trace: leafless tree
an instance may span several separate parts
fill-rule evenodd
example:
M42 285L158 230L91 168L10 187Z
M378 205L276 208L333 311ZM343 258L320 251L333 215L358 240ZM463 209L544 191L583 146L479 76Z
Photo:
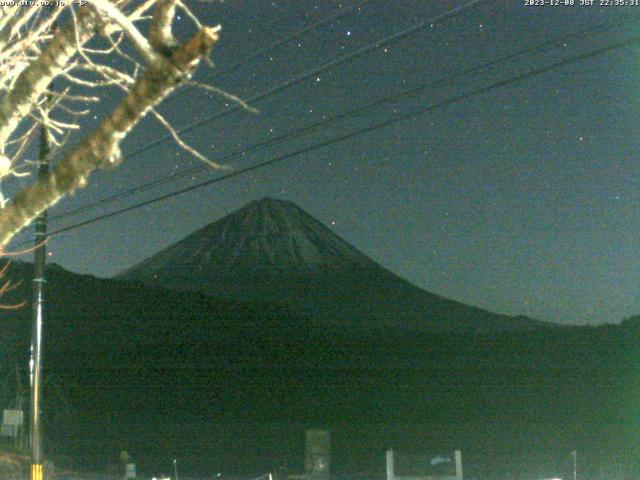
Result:
M4 2L0 7L0 182L7 182L11 177L27 175L30 160L23 157L40 126L45 126L52 149L49 154L55 166L46 177L35 179L10 199L0 196L0 246L6 245L12 237L44 210L78 188L86 185L92 171L117 165L122 159L120 144L142 118L150 113L168 130L179 145L215 168L221 167L184 143L167 120L154 108L177 89L186 84L201 62L207 61L211 50L218 38L219 26L203 26L181 0L88 0L82 5L66 0L45 7L38 0ZM106 88L116 88L123 95L114 109L102 118L97 128L87 133L81 126L82 118L94 113ZM172 27L178 8L193 23L195 33L184 42L174 38Z

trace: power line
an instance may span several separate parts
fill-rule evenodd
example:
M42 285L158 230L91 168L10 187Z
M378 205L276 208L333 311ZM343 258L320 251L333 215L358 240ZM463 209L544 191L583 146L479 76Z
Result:
M329 118L247 147L233 152L217 159L218 162L222 162L257 149L270 146L287 139L304 135L318 128L332 124L349 117L357 115L383 104L405 98L411 98L428 89L432 89L461 77L465 77L478 72L489 69L506 62L527 57L531 55L544 52L561 42L567 42L574 38L586 35L601 29L605 31L619 27L621 23L627 23L628 19L623 22L609 22L575 32L568 36L558 37L517 51L492 61L476 66L468 68L433 82L424 83L398 93L378 99L356 108L333 116ZM79 214L97 206L104 205L145 191L198 172L207 169L207 165L198 165L178 173L164 176L122 192L61 213L52 217L51 220L63 218Z
M332 67L356 58L395 41L399 41L409 35L417 32L428 25L432 26L451 17L456 16L476 6L484 0L472 0L466 4L453 8L424 21L372 43L364 46L352 52L296 77L258 94L244 102L251 103L264 99L305 80ZM178 134L184 134L229 114L239 110L241 106L235 106L191 124L177 131ZM128 154L127 158L131 158L157 146L167 140L171 139L172 135L166 135L148 143ZM64 212L55 218L72 214ZM127 191L120 195L127 195Z
M362 0L344 10L335 13L323 19L304 27L297 31L281 38L264 47L257 50L241 59L222 69L214 71L211 76L210 80L228 73L247 63L263 54L300 37L306 33L316 29L330 22L346 16L355 10L360 8L364 5L371 2L373 0ZM181 90L166 101L170 102L187 92L187 90Z
M603 47L563 60L516 75L504 80L498 81L490 84L456 96L425 108L360 129L348 133L259 163L244 168L164 195L117 210L65 227L52 231L49 236L55 235L79 228L124 213L172 198L179 195L217 183L276 164L302 154L344 141L418 116L465 100L521 81L550 71L555 69L605 54L617 49L627 47L640 42L640 35L623 41Z
M427 27L460 14L475 7L485 0L472 0L465 4L451 9L443 13L379 40L361 47L350 53L339 57L262 92L244 100L246 104L252 104L273 95L302 82L324 71L367 54L384 46L401 40ZM223 111L216 113L177 131L180 135L191 131L203 125L241 109L240 105L234 105ZM168 140L173 138L172 134L168 134L148 143L128 154L129 158L155 147Z
M324 19L307 26L264 47L257 50L251 54L218 71L215 71L211 77L214 78L226 74L244 64L260 56L265 53L302 36L304 34L334 20L338 19L349 14L354 10L360 8L364 5L372 1L373 0L362 0L347 8L346 10L338 12Z

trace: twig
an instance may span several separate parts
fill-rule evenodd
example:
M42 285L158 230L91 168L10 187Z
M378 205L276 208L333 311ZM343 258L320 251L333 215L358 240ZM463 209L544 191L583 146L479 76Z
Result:
M216 87L199 82L195 81L186 81L185 85L194 87L213 92L239 105L243 108L250 112L255 114L259 114L261 112L259 110L249 105L244 101L240 98L234 95Z
M165 118L154 109L151 109L151 112L162 125L171 135L176 143L183 149L198 159L216 169L228 169L230 168L209 159L182 140L177 132Z

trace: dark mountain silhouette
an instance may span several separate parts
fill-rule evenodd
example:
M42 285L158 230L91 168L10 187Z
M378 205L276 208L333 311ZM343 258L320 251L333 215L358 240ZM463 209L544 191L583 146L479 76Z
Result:
M267 200L255 203L185 239L122 276L130 279L148 269L159 278L143 282L78 275L54 265L47 270L45 336L45 450L55 459L64 454L74 466L98 468L116 460L122 448L131 452L146 477L164 471L174 457L180 458L183 472L210 478L216 472L257 476L286 464L294 472L302 472L305 427L331 429L335 475L356 473L384 474L384 449L445 451L463 449L467 475L479 479L505 478L517 471L538 479L572 474L568 454L576 449L592 463L582 467L586 479L624 452L627 466L640 459L640 416L635 414L639 388L637 369L639 320L631 319L620 326L533 328L544 323L495 315L424 292L379 266L290 203ZM15 365L26 383L31 311L27 308L0 312L0 371L4 406L11 406L16 397ZM8 277L23 284L0 300L8 304L30 299L31 264L13 264ZM206 286L199 292L186 282L193 276Z
M598 468L623 451L632 459L638 458L640 419L635 413L638 394L637 356L640 351L636 331L619 327L544 329L490 333L418 332L395 328L362 328L305 317L283 307L261 302L217 299L199 292L181 291L75 274L53 265L48 271L44 361L46 382L44 416L47 454L70 456L77 466L97 468L116 459L121 448L130 451L147 477L160 472L177 455L185 472L209 477L214 473L258 475L286 463L294 473L302 471L304 428L321 426L332 430L335 474L357 472L384 473L384 449L441 451L462 448L468 474L478 479L501 478L511 472L527 471L535 478L563 472L564 458L576 448ZM9 407L15 399L13 368L22 366L21 378L27 382L30 311L26 308L15 311L0 311L0 370L5 381L2 402ZM24 285L3 298L9 304L29 297L31 265L14 264L7 275Z
M520 316L513 317L495 314L426 292L382 267L339 237L328 228L291 202L266 198L250 203L241 209L205 227L119 275L118 279L140 281L146 284L174 289L198 291L221 298L279 303L288 307L291 311L330 323L363 327L396 327L418 331L495 332L510 330L529 330L553 325Z

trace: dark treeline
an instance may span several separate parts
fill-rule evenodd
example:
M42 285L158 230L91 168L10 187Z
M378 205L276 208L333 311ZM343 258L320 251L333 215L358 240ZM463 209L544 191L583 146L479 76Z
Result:
M384 472L384 449L391 447L400 451L463 451L466 475L478 478L533 477L552 474L568 476L572 466L571 451L578 450L582 475L597 479L609 472L632 472L638 466L640 438L638 368L640 319L613 326L558 328L516 333L484 334L418 333L393 329L366 329L332 325L297 315L280 306L216 300L200 294L151 289L141 285L74 275L54 266L49 273L45 335L45 426L48 452L78 466L101 468L115 460L121 448L132 452L143 472L169 471L171 459L177 456L192 474L208 475L221 471L228 475L302 470L305 427L328 427L333 433L333 472L378 475ZM12 406L15 399L15 365L20 367L22 380L28 382L29 308L3 313L1 355L5 381L3 407ZM18 289L5 299L7 303L29 296L26 289ZM28 275L28 266L16 264L11 273L16 277Z

